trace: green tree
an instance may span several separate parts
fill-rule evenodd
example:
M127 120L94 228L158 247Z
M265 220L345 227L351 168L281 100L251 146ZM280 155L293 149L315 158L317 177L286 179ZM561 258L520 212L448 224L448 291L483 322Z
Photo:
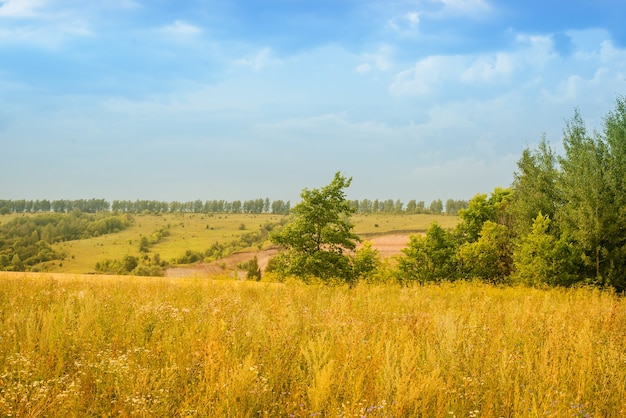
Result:
M260 281L262 276L260 266L259 268L258 259L256 255L247 263L247 269L246 278L249 280L253 280Z
M294 206L292 210L294 218L279 231L272 234L270 238L274 243L287 249L280 257L281 270L284 274L293 275L306 280L315 277L325 281L335 278L348 282L352 280L351 258L345 252L356 250L356 243L361 239L352 232L353 226L350 222L350 216L353 212L346 199L344 189L350 186L352 179L346 178L337 171L332 182L320 189L304 189L301 193L301 202Z
M138 257L128 255L123 258L122 265L124 273L128 273L134 270L138 265Z
M552 222L548 216L539 213L534 221L530 232L522 238L519 244L513 251L514 272L512 276L514 282L535 286L543 284L554 285L568 285L577 280L572 274L572 249L563 239L559 239L548 231Z
M143 236L142 236L140 240L140 242L139 251L142 252L146 253L149 252L150 248L150 243L147 237Z
M405 212L409 214L412 214L417 212L417 203L415 199L411 199L407 204Z
M559 159L561 170L557 185L560 196L564 202L557 210L557 218L561 232L572 238L574 242L582 251L581 260L585 278L595 277L599 284L605 285L611 244L607 240L606 231L615 220L615 213L620 209L611 204L613 200L607 184L607 146L597 135L594 139L588 135L582 118L577 110L574 116L565 126L563 143L566 154Z
M603 132L608 152L608 173L605 177L605 182L615 210L611 212L611 219L607 223L606 235L611 244L608 256L609 269L607 277L611 285L617 289L626 290L626 97L617 97L615 111L609 112L605 120Z
M478 239L483 225L486 221L495 219L495 209L489 202L486 194L478 194L470 200L467 208L460 211L459 214L461 221L457 226L456 231L460 242L473 242Z
M398 258L398 278L401 283L416 282L423 283L432 281L437 282L456 279L457 275L456 247L455 240L452 234L434 222L429 228L425 236L415 235L411 236L409 244L401 251L405 254Z
M483 224L480 232L479 237L476 241L465 243L459 247L459 257L461 261L463 274L467 278L473 279L475 278L494 283L500 284L508 282L512 269L512 252L510 244L508 228L504 225L498 224L489 220Z
M371 241L365 241L361 248L357 249L354 257L353 266L353 272L355 280L361 280L370 281L381 265L381 260L379 252L375 249L373 249Z
M429 207L430 212L434 214L441 214L443 211L443 203L441 199L437 199L432 201Z
M514 220L512 234L518 236L523 236L529 233L535 220L540 213L554 220L558 200L556 186L559 172L557 165L556 155L544 137L535 150L525 149L520 159L517 163L518 171L514 173L514 179L512 187L514 191L509 211ZM550 222L550 228L554 229L556 225Z
M13 271L23 271L24 269L24 265L22 261L20 256L16 253L15 253L12 258L11 262Z
M478 194L471 199L465 208L460 210L459 214L461 221L457 226L455 230L457 238L461 244L474 242L478 240L482 229L485 222L490 221L495 223L507 225L509 222L507 213L507 209L513 193L511 189L504 189L497 186L488 198L486 194Z

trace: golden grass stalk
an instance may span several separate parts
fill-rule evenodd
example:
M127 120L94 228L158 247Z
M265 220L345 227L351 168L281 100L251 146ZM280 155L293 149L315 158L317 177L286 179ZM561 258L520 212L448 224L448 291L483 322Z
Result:
M62 276L0 273L0 416L299 416L372 416L485 417L540 416L556 417L589 416L616 417L626 415L626 301L611 293L592 289L560 289L496 288L472 282L405 288L392 285L349 288L207 280L87 276Z

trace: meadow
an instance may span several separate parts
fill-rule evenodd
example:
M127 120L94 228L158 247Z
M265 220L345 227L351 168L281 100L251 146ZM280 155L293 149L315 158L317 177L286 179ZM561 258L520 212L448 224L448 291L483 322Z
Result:
M145 253L140 252L140 242L143 237L149 237L158 231L165 230L167 234L149 247L148 257L158 254L161 260L173 264L188 251L202 253L216 243L227 245L237 240L244 235L258 231L267 224L276 225L288 219L286 215L263 214L225 214L181 213L167 213L163 214L132 214L133 223L127 228L119 232L52 244L54 250L65 255L65 259L46 262L38 266L40 270L55 273L83 274L96 272L95 265L107 259L120 260L126 256L143 257ZM421 214L369 214L353 216L354 232L364 239L369 239L383 235L424 233L431 223L436 221L445 228L452 228L460 221L457 216ZM15 218L38 215L29 213L0 215L0 224L8 222ZM252 252L271 247L271 243L265 242L258 246L236 249L240 252Z
M59 417L107 416L205 416L462 417L617 417L626 415L626 300L610 292L587 288L558 289L500 288L478 283L461 282L409 287L358 284L355 288L241 281L69 275L0 272L0 416Z
M105 259L120 259L127 255L142 256L139 249L141 237L148 236L161 228L165 228L169 234L150 248L150 254L159 254L162 260L170 262L184 254L186 250L201 252L207 249L214 243L228 243L249 232L258 230L265 222L277 223L283 216L277 215L219 214L169 214L157 215L148 214L144 215L133 215L134 225L118 233L91 238L59 243L52 247L68 255L59 266L57 262L50 270L51 272L74 273L84 273L93 272L96 263Z

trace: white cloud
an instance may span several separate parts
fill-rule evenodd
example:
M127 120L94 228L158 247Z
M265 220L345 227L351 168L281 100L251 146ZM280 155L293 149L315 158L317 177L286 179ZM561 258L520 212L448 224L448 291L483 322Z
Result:
M254 54L241 59L235 60L235 64L246 67L248 67L255 71L258 71L268 66L279 63L280 60L272 57L272 51L270 47L265 47L258 51Z
M417 62L412 68L402 71L396 75L389 88L390 93L398 96L405 95L425 95L437 90L445 80L457 77L464 66L465 59L461 56L429 56Z
M387 71L391 69L392 65L392 60L391 56L393 53L393 48L388 45L381 45L375 53L366 53L361 55L361 59L362 63L355 68L358 73L368 73L374 70L383 71Z
M397 14L390 18L386 22L386 29L389 29L393 32L404 38L415 38L419 33L419 26L421 19L420 17L423 13L413 10L402 14Z
M44 48L52 49L56 48L60 45L68 38L92 36L93 34L88 25L82 21L62 21L49 24L39 25L30 25L18 26L7 28L0 28L0 42L19 44L29 44Z
M175 20L173 23L162 27L162 31L170 35L177 36L193 36L202 33L202 29L196 26L190 24L182 20Z
M34 45L40 47L53 49L64 43L67 39L94 35L90 25L93 19L89 17L92 11L91 7L64 8L59 6L67 6L66 3L55 4L50 0L0 0L0 18L3 23L0 28L0 41L19 44L21 43Z
M493 56L483 56L479 57L466 68L460 75L460 79L465 82L471 83L478 82L490 82L510 76L515 71L515 65L511 56L505 53L498 53Z
M599 55L600 61L603 65L608 65L619 68L621 70L626 70L626 49L622 48L622 49L616 47L612 42L608 40L604 40L601 44Z
M418 12L410 12L405 15L405 17L411 27L415 27L419 24L420 20Z
M41 7L46 4L46 0L0 0L0 17L14 17L18 18L25 17L32 17L39 16Z
M356 72L363 74L371 72L373 70L373 66L371 64L367 63L362 63L355 68Z
M573 45L574 53L562 57L555 50L552 36L545 36L518 34L513 48L489 53L458 55L435 55L422 58L411 67L397 73L389 86L390 93L396 96L419 96L436 93L459 97L466 87L482 88L491 86L508 87L512 90L529 83L541 85L550 90L572 76L576 76L586 79L597 78L595 74L598 70L603 68L610 73L623 74L626 70L626 50L618 48L605 38L591 46L582 33L578 34ZM476 95L476 90L467 90L468 95ZM590 36L597 39L596 31L590 31ZM572 92L571 85L568 91Z

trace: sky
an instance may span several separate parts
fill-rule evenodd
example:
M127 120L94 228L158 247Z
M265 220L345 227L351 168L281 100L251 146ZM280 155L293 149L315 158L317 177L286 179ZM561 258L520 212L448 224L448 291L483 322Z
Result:
M298 201L301 190L327 185L337 171L354 180L346 192L349 199L435 200L466 199L511 184L522 149L535 146L544 136L559 151L564 126L578 108L589 130L601 130L603 117L614 108L616 98L626 94L626 3L622 0L237 0L0 0L0 199L143 199L167 201L272 199Z

